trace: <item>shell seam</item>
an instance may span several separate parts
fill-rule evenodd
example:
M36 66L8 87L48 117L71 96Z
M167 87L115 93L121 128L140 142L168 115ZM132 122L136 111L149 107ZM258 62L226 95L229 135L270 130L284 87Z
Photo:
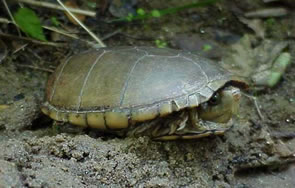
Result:
M53 89L50 97L50 101L52 101L54 95L56 90L57 83L58 83L63 72L65 67L68 63L69 61L73 56L69 56L71 57L67 58L66 62L63 64L59 74L58 75L58 76L55 82L54 83Z
M81 106L82 100L82 96L84 92L84 89L88 80L89 77L93 69L100 59L105 53L106 53L108 52L104 50L96 59L95 61L88 72L85 78L81 89L80 94L78 98L78 103L77 110L79 110Z

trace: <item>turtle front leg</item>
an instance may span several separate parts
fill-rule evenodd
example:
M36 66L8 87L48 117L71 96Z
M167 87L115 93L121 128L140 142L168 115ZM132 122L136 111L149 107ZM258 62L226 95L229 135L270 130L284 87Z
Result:
M175 130L175 131L169 132L171 134L164 134L163 136L157 137L154 139L159 140L166 140L187 139L197 139L205 137L212 135L221 135L225 132L221 130L218 130L218 125L217 123L204 121L201 119L199 119L198 112L196 108L192 108L192 109L187 110L182 113L182 116L187 118L186 121L182 121L183 122L179 123L180 121L174 121L169 123L170 130ZM175 129L173 129L173 128L175 124L178 125L176 130Z
M188 110L189 120L192 127L195 131L203 131L207 129L199 123L201 123L201 121L199 119L197 109L195 108L190 109Z
M170 117L167 117L163 119L163 120L159 126L155 127L155 128L152 132L152 137L157 137L169 135L174 135L181 129L185 127L186 127L188 119L188 115L186 111L182 111L181 113L178 113L170 115Z
M168 135L173 135L177 132L184 127L186 127L188 119L188 115L186 111L182 111L180 112L174 113L162 118L157 118L153 120L139 124L130 125L128 130L124 132L125 135L138 137L139 136L149 136L153 138L157 138Z
M167 140L188 139L197 139L199 138L208 136L212 134L212 132L208 131L201 121L198 117L198 113L196 109L195 108L193 109L185 110L180 113L174 115L177 117L172 118L165 122L164 126L158 127L154 130L154 132L153 136L155 140L162 140L167 141Z
M162 118L158 118L138 125L131 126L126 135L133 136L142 136L146 135L151 137L155 140L160 140L164 141L182 139L196 139L208 136L214 134L219 134L216 128L210 129L205 121L200 120L198 117L198 113L196 109L188 109L190 110L185 110L171 114L168 116Z

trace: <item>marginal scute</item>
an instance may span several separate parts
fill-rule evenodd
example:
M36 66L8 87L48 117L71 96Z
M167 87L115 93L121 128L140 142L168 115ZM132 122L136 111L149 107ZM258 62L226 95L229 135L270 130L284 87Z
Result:
M55 120L58 120L57 115L58 112L55 110L51 109L49 113L49 117Z
M128 126L128 119L127 114L126 114L122 112L105 112L105 116L106 124L107 124L106 126L111 129L120 129L127 128Z
M189 107L197 107L199 104L199 99L198 94L193 94L188 96Z
M208 86L211 90L216 91L217 90L226 83L227 80L215 80L217 81L213 81L208 84Z
M70 123L83 127L87 127L86 116L86 114L84 113L69 113L68 115L68 119Z
M46 115L48 115L50 112L48 108L44 106L42 108L41 106L41 111Z
M165 116L172 113L173 111L172 106L170 102L165 102L167 103L162 103L159 108L159 112L161 117Z
M153 119L159 115L159 106L157 105L153 106L151 106L139 109L133 109L131 113L131 120L136 122L140 122Z
M198 95L200 100L200 104L206 101L207 101L207 97L204 96L200 94Z
M68 113L63 112L59 112L58 114L57 112L57 119L55 120L60 121L67 122L68 120Z
M200 101L200 103L207 101L212 95L213 95L214 91L208 87L205 87L203 88L199 91L199 93L202 97L203 95L203 100Z
M56 109L45 106L42 106L41 109L42 112L47 115L53 119L57 121L61 121L66 122L68 121L68 113L66 112L64 112L57 110Z
M178 98L177 98L172 101L172 107L173 111L178 111L186 107L187 107L188 103L188 99L187 96L183 96Z
M94 128L105 130L106 129L104 117L104 113L94 112L91 112L87 113L87 123L89 127Z

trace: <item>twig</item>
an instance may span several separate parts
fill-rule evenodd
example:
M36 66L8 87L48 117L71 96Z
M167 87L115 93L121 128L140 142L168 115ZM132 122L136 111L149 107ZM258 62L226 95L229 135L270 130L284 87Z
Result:
M0 18L0 23L8 24L13 23L13 22L5 18Z
M250 18L264 18L275 17L279 17L286 16L288 13L287 9L283 8L279 8L281 7L277 8L270 8L258 10L252 11L245 13L245 17Z
M91 37L96 40L98 44L102 47L105 47L106 45L91 31L78 19L77 19L75 15L71 12L70 11L60 0L57 0L57 1L68 13L84 30L86 30Z
M93 43L93 42L82 39L80 39L77 35L71 34L66 31L53 27L46 26L42 26L43 28L51 31L54 32L58 33L71 38L78 40L80 40L86 43L91 46L95 46L96 44L97 43Z
M25 47L29 44L27 43L24 44L17 48L11 53L14 54L20 51L21 50L25 49Z
M104 36L102 38L103 41L114 36L115 35L116 35L122 32L122 30L120 29L116 30L115 31Z
M38 67L30 65L25 65L17 64L15 65L21 67L30 68L35 70L39 70L52 73L55 71L50 69Z
M18 39L31 42L37 44L51 46L60 47L64 47L68 45L64 43L45 42L44 42L32 39L25 37L21 37L17 36L4 33L0 32L0 36L1 36L14 39Z
M52 27L46 26L41 26L45 29L58 33L64 35L68 37L74 38L74 39L83 41L84 42L93 47L97 46L96 45L96 43L93 43L93 42L81 39L75 35L69 33L65 31ZM9 24L16 24L11 21L5 18L1 18L0 16L0 23ZM9 34L4 34L7 35ZM1 36L1 32L0 34Z
M259 106L257 100L257 98L253 96L249 95L245 93L242 93L243 95L247 97L253 101L257 112L259 117L260 117L261 120L264 120L264 116L262 114Z
M257 99L256 97L253 97L254 104L256 108L258 114L261 120L264 120L264 116L262 114L260 110L260 108L258 104Z
M2 0L3 3L8 13L10 18L16 27L17 31L19 36L21 36L21 33L18 27L18 26L15 21L13 16L12 15L10 10L6 2L6 0Z
M60 10L64 11L65 9L62 7L58 5L51 3L39 1L31 0L17 0L20 2L27 3L32 5L44 7L54 9ZM95 17L96 16L96 12L85 10L78 9L74 8L68 8L71 12L84 15L92 17Z
M47 26L42 26L43 28L48 30L51 31L64 35L71 38L78 39L80 38L77 36L77 35L69 33L67 31L59 29L55 27Z

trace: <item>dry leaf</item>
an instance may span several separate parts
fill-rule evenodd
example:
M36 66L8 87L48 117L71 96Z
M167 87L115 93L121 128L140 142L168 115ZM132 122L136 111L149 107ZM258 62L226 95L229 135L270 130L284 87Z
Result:
M265 35L265 28L264 28L262 20L258 19L254 19L250 20L242 17L239 17L239 20L243 23L245 24L255 32L256 36L258 36L260 38L264 39Z

